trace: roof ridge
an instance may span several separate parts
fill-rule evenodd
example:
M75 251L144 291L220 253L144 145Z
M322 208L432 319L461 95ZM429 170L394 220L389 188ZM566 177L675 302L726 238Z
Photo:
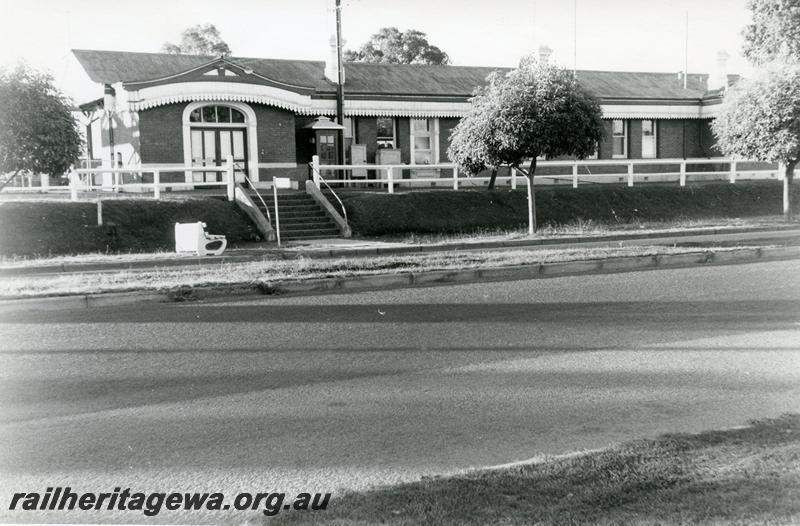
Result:
M168 57L182 57L203 58L211 60L220 58L220 55L204 55L177 53L170 53L143 51L133 51L98 49L82 49L72 48L71 52L104 53L116 53L138 55L148 55ZM320 60L300 59L272 58L266 57L252 57L228 55L223 57L232 60L257 60L292 62L302 62L319 64L325 62Z

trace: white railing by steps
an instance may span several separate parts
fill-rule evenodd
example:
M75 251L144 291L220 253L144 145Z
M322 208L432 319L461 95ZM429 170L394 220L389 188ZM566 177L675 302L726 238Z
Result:
M245 179L249 186L255 193L262 204L266 213L266 217L267 221L271 224L272 222L269 209L260 193L252 182L246 174Z
M319 163L318 156L312 156L312 163L310 163L313 173L312 177L318 189L321 189L320 183L324 184L326 187L337 200L341 208L345 225L348 225L347 213L344 204L336 193L321 174L319 170Z

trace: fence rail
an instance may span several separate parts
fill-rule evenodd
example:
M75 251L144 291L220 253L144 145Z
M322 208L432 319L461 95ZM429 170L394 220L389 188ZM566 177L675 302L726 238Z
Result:
M685 186L689 178L710 177L727 180L731 183L745 179L782 179L784 175L783 166L754 161L733 160L725 158L704 158L700 159L651 159L567 160L539 161L536 169L571 168L570 173L556 174L538 173L533 177L537 183L554 184L570 184L577 189L580 183L624 182L630 187L636 183L677 181L680 186ZM450 163L419 165L378 165L374 164L348 165L321 165L315 155L310 165L314 175L327 171L340 173L341 177L325 177L327 183L345 186L364 184L385 186L388 193L394 193L395 189L402 186L451 186L455 191L464 186L482 185L492 178L486 176L460 177L458 165ZM496 184L508 184L516 190L520 176L527 181L514 167L501 167L510 174L495 177ZM354 170L371 170L377 173L374 178L352 176ZM636 171L637 167L648 167L661 166L670 168L654 171ZM599 172L591 172L593 167L601 167ZM702 166L710 166L712 169L698 169ZM410 172L410 177L402 177L405 172ZM619 166L621 170L608 169ZM722 166L727 169L713 169ZM742 165L751 167L740 169ZM450 176L444 175L449 170Z
M695 159L655 159L563 160L541 161L537 164L536 185L570 185L576 189L582 184L624 183L631 187L635 184L658 182L676 182L683 187L691 180L727 180L731 183L748 179L784 179L784 166L757 162L722 158L699 158ZM233 159L229 156L224 166L179 166L171 165L142 167L70 169L68 187L52 185L48 176L40 176L39 185L33 185L33 178L28 178L26 186L5 187L4 192L43 192L48 193L69 192L71 200L77 200L79 192L125 192L150 193L159 200L164 189L224 188L231 201L235 182ZM324 184L339 188L365 184L394 193L396 189L420 187L443 187L457 190L467 187L482 186L491 179L487 176L471 177L463 175L458 166L452 163L443 163L423 165L389 165L369 164L347 165L321 165L316 155L310 164L312 178L318 188ZM163 182L162 173L215 172L222 174L219 181L185 181ZM512 167L504 166L495 179L496 184L509 186L516 190L521 179L524 185L528 179ZM126 183L124 175L133 174L140 180ZM96 181L96 175L102 175L102 181Z

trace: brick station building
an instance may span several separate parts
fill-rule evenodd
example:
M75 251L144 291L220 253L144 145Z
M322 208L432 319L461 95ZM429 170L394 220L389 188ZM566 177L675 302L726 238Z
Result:
M331 122L336 112L335 65L321 61L220 57L85 50L72 51L103 97L81 106L87 116L95 116L89 127L89 157L101 160L104 167L111 165L112 152L116 166L175 167L175 173L162 175L163 182L187 183L216 180L219 174L212 172L181 172L178 168L189 165L221 165L229 154L235 158L239 180L245 172L256 186L268 185L273 176L289 177L299 185L309 177L308 164L315 153L327 164L341 163L338 140L345 140L346 164L434 164L448 161L446 154L450 132L469 107L469 99L490 73L504 68L479 67L345 63L344 131ZM721 101L721 93L736 78L725 73L726 55L720 52L718 70L714 75L640 72L576 71L580 83L600 101L604 120L604 135L596 155L597 159L705 158L718 156L710 126Z

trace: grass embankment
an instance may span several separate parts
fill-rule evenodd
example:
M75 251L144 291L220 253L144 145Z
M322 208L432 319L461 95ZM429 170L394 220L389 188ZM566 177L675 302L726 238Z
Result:
M754 422L750 427L697 434L666 435L653 440L642 440L601 451L498 470L474 472L449 478L432 479L345 496L331 501L332 505L327 511L288 514L275 521L282 524L458 524L796 524L800 519L800 415L788 415L781 418Z
M644 185L631 188L614 185L585 186L578 189L546 187L536 188L537 221L543 228L586 222L614 225L640 224L645 222L682 221L712 217L723 218L737 218L780 214L782 199L782 185L774 181L698 184L681 188L676 186ZM351 226L358 235L378 236L408 233L467 232L483 229L514 229L527 225L527 193L523 190L496 190L492 192L478 189L461 191L433 190L419 190L391 195L383 193L350 191L341 192ZM800 202L800 185L793 185L793 198Z
M329 259L300 258L288 260L266 258L257 262L212 264L203 266L168 267L133 270L16 276L0 279L0 298L7 298L52 295L87 294L136 290L164 291L182 287L231 286L256 288L284 281L324 278L342 278L366 275L485 268L633 256L646 256L698 252L697 248L650 246L631 246L615 248L586 248L553 250L521 249L445 252L384 256L370 256ZM733 249L714 249L720 251Z
M108 253L174 250L174 235L173 226L175 222L206 222L210 233L227 235L229 245L258 240L258 233L247 217L233 204L221 199L204 198L169 201L137 200L104 200L102 205L104 226L97 226L97 207L96 203L41 201L0 203L0 256L29 256L44 257L55 255L94 252Z

